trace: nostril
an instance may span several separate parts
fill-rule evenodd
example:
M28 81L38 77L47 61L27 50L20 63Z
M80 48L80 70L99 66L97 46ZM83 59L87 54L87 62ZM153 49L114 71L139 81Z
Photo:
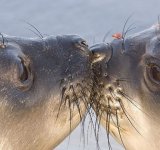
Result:
M80 42L79 40L79 43L81 46L88 47L88 45L86 41L85 40L81 40Z
M88 48L88 44L87 43L84 39L79 38L75 40L74 43L76 47L84 49L84 48Z
M109 44L107 45L104 43L99 43L101 44L97 44L91 47L90 48L92 55L92 63L102 62L100 61L105 60L107 62L111 59L113 51L112 53L112 49L110 45Z
M87 43L84 39L80 38L78 38L74 40L74 46L77 50L81 50L79 51L83 53L81 54L85 54L86 56L90 56L90 52L88 47L89 47Z

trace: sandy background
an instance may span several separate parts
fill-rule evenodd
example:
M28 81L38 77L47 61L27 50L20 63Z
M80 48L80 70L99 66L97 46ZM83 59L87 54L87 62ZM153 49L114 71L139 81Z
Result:
M2 32L11 35L30 37L36 36L28 29L32 28L26 24L23 20L27 21L34 25L44 34L52 35L63 34L77 34L86 39L87 39L90 45L94 43L101 42L105 34L110 30L110 34L106 40L111 40L111 35L116 32L121 32L125 21L127 17L133 14L129 22L129 24L135 23L136 28L134 32L138 31L147 27L148 27L157 22L158 15L160 15L160 0L96 0L0 0L0 32ZM86 143L84 148L83 141L80 137L80 127L79 127L71 134L70 139L71 140L67 139L55 149L58 150L96 150L96 143L94 138L94 134L90 130L88 133L88 143ZM101 128L100 135L100 142L101 150L107 150L107 140L105 130ZM122 150L121 146L112 139L112 144L113 150ZM86 124L87 127L87 121Z

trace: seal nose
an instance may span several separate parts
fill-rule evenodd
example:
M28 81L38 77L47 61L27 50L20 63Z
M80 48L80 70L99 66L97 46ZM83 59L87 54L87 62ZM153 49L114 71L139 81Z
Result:
M87 40L85 40L79 36L75 35L64 35L60 36L56 36L56 38L59 44L60 42L62 46L63 45L66 49L66 47L71 50L74 49L76 53L77 51L79 52L84 56L90 57L91 53L91 50L90 52L89 47L86 41Z
M101 61L105 59L107 62L109 61L112 55L113 49L112 51L112 47L108 44L102 43L94 45L91 47L90 48L90 49L92 53L92 63L100 62Z
M79 39L77 42L79 45L84 47L88 48L88 46L87 42L83 39Z
M78 36L74 36L76 37L73 37L73 41L74 45L78 47L78 48L81 47L88 49L88 45L86 41Z
M91 53L89 49L89 47L86 41L87 40L85 40L82 38L78 36L73 36L72 39L73 45L77 48L83 52L83 54L87 55L85 56L90 56L90 52Z

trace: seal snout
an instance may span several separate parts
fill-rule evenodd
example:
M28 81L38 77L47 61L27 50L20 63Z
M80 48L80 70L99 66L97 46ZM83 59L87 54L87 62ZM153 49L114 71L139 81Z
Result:
M103 60L105 60L107 63L109 61L112 55L112 48L109 44L101 43L99 44L97 44L93 46L90 48L92 52L92 62L94 63L99 62Z
M74 44L78 46L79 47L89 48L88 47L88 46L87 42L83 39L77 36L72 38L74 39L73 40Z
M84 55L85 53L88 57L90 53L90 52L88 48L88 45L86 41L78 36L77 35L74 39L73 37L73 42L75 46L76 47L80 49L80 50L84 52Z
M79 36L77 35L64 35L62 36L57 36L58 41L61 43L64 43L62 44L66 46L64 47L68 47L68 45L71 49L71 47L80 52L85 56L90 56L90 51L88 47L88 45L86 41L87 40L85 40Z

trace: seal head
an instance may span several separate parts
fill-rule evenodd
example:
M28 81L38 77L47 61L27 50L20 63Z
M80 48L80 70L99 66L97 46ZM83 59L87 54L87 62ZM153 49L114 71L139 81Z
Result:
M159 149L160 141L160 131L159 127L160 119L159 120L160 112L160 39L159 24L142 32L133 35L124 40L125 39L117 39L105 46L102 46L105 44L99 44L90 48L95 56L93 59L103 59L99 62L95 61L94 66L94 72L95 74L94 81L93 107L99 119L99 122L106 128L108 137L108 145L110 149L111 147L108 134L111 133L112 136L128 150L151 150L149 149L157 150Z
M70 35L59 36L55 37L51 36L40 39L32 39L13 37L5 35L4 34L0 48L0 149L7 150L13 149L22 150L32 149L37 150L43 149L47 150L55 148L80 122L85 114L89 102L87 100L90 95L90 91L92 83L90 79L92 75L90 67L90 52L86 43L83 39L78 36Z

